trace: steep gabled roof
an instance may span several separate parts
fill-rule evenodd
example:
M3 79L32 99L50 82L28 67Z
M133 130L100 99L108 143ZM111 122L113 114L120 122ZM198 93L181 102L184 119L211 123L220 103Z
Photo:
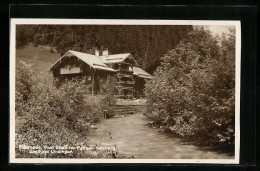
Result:
M52 71L57 67L60 65L62 58L63 58L72 54L72 55L77 57L87 64L96 69L100 70L104 70L113 72L117 72L115 70L109 67L105 64L103 63L102 59L94 55L89 54L75 51L71 50L70 50L65 54L51 66L49 70Z
M79 58L85 62L86 63L92 66L97 65L106 67L108 65L105 65L101 59L94 55L89 54L75 51L69 50L69 52L73 54L75 56Z
M150 79L153 78L152 75L151 75L140 68L138 67L133 67L134 74L133 72L133 74L139 77L144 78Z
M122 62L128 57L132 54L129 53L125 53L123 54L119 54L104 56L100 56L103 61L105 64L108 63L118 63Z
M131 55L130 53L118 54L114 55L102 56L97 56L85 53L70 50L59 59L50 67L49 71L52 71L60 65L63 58L70 56L75 56L84 62L89 65L93 68L99 70L104 70L112 72L116 72L117 71L107 66L106 64L113 63L118 63L122 62ZM151 79L152 77L151 75L140 68L138 67L133 67L134 75L138 76L138 77Z

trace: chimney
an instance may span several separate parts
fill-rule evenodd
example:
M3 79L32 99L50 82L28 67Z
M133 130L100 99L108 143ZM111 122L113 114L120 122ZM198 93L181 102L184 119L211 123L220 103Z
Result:
M99 56L99 50L97 48L95 51L95 56Z
M105 49L104 51L103 49L102 56L108 56L109 51L107 50L109 49Z

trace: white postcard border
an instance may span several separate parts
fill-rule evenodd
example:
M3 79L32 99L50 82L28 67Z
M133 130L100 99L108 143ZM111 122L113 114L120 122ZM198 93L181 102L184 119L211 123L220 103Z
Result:
M9 72L10 88L10 110L9 141L9 162L12 163L175 163L184 163L227 164L239 164L240 148L240 97L241 53L241 28L240 21L231 21L209 20L135 20L99 19L38 19L29 18L31 19L23 18L10 18L10 56L9 60L10 64ZM63 25L67 24L72 25L211 25L218 26L216 25L227 26L236 26L236 61L235 66L236 70L235 79L235 159L74 159L42 158L15 158L15 63L16 49L15 44L16 32L15 32L17 24L44 24Z

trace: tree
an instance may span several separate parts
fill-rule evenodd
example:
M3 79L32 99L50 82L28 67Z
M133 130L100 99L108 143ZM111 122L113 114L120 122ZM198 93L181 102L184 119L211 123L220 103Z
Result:
M18 25L16 28L16 36L17 34L16 39L16 47L19 48L20 48L26 45L28 41L28 37L27 32L25 28L26 27L22 27Z
M147 108L146 117L152 121L154 125L164 127L164 129L187 138L195 138L203 142L212 144L213 143L225 142L227 144L232 144L234 139L234 73L229 71L228 68L234 65L226 65L225 58L235 59L235 55L231 52L236 48L232 44L232 36L221 46L216 38L209 31L202 27L194 30L188 34L187 38L183 39L173 50L169 50L168 53L161 58L161 64L154 73L154 79L147 82L146 88L147 104ZM230 47L228 51L223 49Z

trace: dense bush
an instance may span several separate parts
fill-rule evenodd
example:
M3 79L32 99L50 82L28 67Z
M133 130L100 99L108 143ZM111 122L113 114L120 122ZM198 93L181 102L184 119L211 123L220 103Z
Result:
M24 110L25 112L26 105L30 96L32 87L32 77L33 71L32 69L30 70L27 68L32 67L27 64L23 62L19 62L18 65L20 66L16 68L16 90L15 94L16 98L15 100L16 104L16 110L21 112L17 113L17 115L23 115Z
M107 110L108 114L108 117L112 117L114 113L114 106L116 102L115 94L116 88L116 81L114 77L112 76L108 76L106 80L101 80L100 83L100 95L102 96L101 101L101 105L103 110Z
M114 152L102 152L98 153L94 156L88 153L79 152L81 153L61 154L49 154L45 155L41 154L38 155L25 153L24 151L18 150L19 145L42 146L50 146L63 145L74 146L79 144L84 145L88 145L89 141L86 135L90 131L93 124L99 120L102 116L102 107L100 106L101 98L89 96L85 91L86 90L84 82L79 79L68 80L58 89L53 85L51 76L47 74L39 74L32 64L18 63L16 70L16 110L16 126L15 124L16 134L15 140L16 146L16 157L98 157L113 158L122 156L114 154Z
M154 74L154 79L147 82L146 86L147 106L147 110L145 114L150 121L155 125L181 136L195 140L201 143L210 144L217 144L234 145L234 137L235 93L235 81L234 68L235 52L234 34L223 37L221 44L216 37L213 37L209 31L203 28L199 28L190 33L183 41L179 43L175 49L169 51L162 59L161 65Z

